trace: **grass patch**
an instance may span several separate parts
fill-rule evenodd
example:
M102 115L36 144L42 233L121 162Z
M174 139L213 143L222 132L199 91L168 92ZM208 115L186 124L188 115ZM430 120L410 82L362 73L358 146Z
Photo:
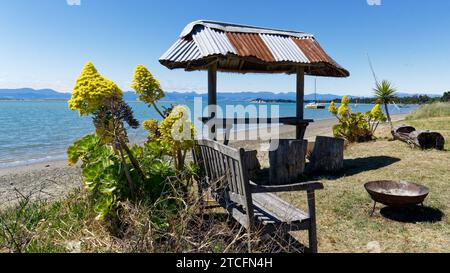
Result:
M449 185L450 177L450 151L444 151L412 149L406 144L402 142L389 140L389 128L383 128L382 132L386 132L385 136L374 142L350 145L345 152L347 176L322 179L326 189L317 192L318 239L320 252L370 252L368 244L375 241L379 244L382 252L396 253L435 252L450 252L450 189ZM369 217L369 213L373 204L363 186L366 182L383 179L402 180L419 183L429 187L431 192L425 204L426 208L423 221L417 220L402 222L389 219L382 205L377 205L377 210L374 217ZM450 139L450 117L421 120L407 121L420 129L429 128L443 133ZM303 196L297 193L283 194L284 199L293 203L299 207L304 207ZM372 161L388 157L397 159L385 164L372 163L378 168L367 168L367 158L372 158ZM298 233L297 237L305 239L305 234Z
M408 115L406 119L408 120L412 120L425 119L439 117L450 117L450 103L438 102L437 103L427 104L422 106L418 109L409 115Z
M120 204L120 226L98 221L90 199L84 191L78 190L61 200L49 203L45 202L30 202L31 198L25 198L16 206L0 211L0 252L29 253L65 253L69 252L80 253L220 253L246 253L248 249L248 240L245 230L225 213L221 211L210 211L204 214L199 212L194 203L180 211L166 222L162 222L162 218L157 218L163 214L167 216L167 211L159 211L149 204L134 204L126 202ZM261 241L257 235L250 239L254 252L283 252L276 241Z
M65 252L65 245L71 240L76 240L85 226L85 220L93 217L91 207L80 190L77 190L62 200L49 203L44 201L31 202L29 197L24 197L16 207L7 209L0 212L0 250L11 252L46 253L59 252Z

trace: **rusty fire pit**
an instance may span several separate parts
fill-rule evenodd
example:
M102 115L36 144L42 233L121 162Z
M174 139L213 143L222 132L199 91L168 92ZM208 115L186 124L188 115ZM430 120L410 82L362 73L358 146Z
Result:
M402 182L392 181L376 181L365 184L365 187L371 197L374 201L374 206L370 216L373 216L377 202L390 207L406 207L418 205L423 203L429 194L429 189L426 187L418 184L401 181Z

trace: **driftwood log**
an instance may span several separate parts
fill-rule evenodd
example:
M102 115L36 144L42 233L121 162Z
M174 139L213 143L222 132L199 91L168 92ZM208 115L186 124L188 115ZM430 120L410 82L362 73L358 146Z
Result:
M269 153L270 171L270 185L283 185L297 183L300 176L304 173L306 161L307 140L276 140L271 142L271 148ZM274 146L278 145L278 147Z
M417 147L423 149L432 149L443 150L445 143L445 139L440 133L431 131L417 131L414 127L410 126L397 126L392 130L392 134L395 140L399 140L405 142L414 147Z
M317 136L315 144L310 159L310 163L308 164L307 171L311 173L323 172L332 173L342 170L344 163L344 140L340 138L335 138L329 137Z

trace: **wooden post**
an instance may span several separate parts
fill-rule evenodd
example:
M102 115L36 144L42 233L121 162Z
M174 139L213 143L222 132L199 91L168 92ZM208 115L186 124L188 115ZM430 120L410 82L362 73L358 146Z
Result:
M217 109L217 64L215 63L209 67L208 72L208 112L209 118L214 118L216 117ZM217 139L216 131L216 127L214 124L209 130L210 134L209 138L213 140Z
M338 172L342 170L344 166L344 140L340 138L335 138L319 136L316 139L315 145L307 168L307 172L313 173L324 172L333 173Z
M269 153L270 170L269 172L270 182L269 180L270 185L284 185L297 183L300 176L304 173L307 144L307 140L285 140L287 139L271 142L272 147ZM272 145L278 145L277 149Z
M308 234L309 236L309 247L311 252L313 253L317 253L318 251L318 247L316 225L316 220L315 199L315 192L313 191L307 191L308 206L310 219L310 225Z
M296 115L297 121L304 120L304 68L302 67L298 67L297 70L297 80L296 95L297 97L296 102L297 106ZM299 140L304 138L305 131L306 127L302 124L297 123L296 126L296 139L300 139Z

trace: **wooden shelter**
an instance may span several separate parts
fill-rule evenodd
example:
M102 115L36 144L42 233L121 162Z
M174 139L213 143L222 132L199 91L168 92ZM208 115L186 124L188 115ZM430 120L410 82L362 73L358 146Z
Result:
M296 133L297 139L303 139L306 128L312 120L304 120L304 75L335 77L349 77L349 72L336 63L322 48L311 34L300 32L272 29L209 21L195 21L185 28L177 41L160 59L160 63L170 69L182 68L188 71L195 71L199 70L208 71L208 95L209 117L203 118L203 122L214 121L215 126L226 128L233 124L247 124L252 122L248 119L241 120L237 119L215 119L217 100L217 72L248 73L276 73L295 74L297 78L296 97L297 106L296 117L287 117L279 118L277 122L289 125L295 125L297 129ZM271 123L270 119L264 123Z

